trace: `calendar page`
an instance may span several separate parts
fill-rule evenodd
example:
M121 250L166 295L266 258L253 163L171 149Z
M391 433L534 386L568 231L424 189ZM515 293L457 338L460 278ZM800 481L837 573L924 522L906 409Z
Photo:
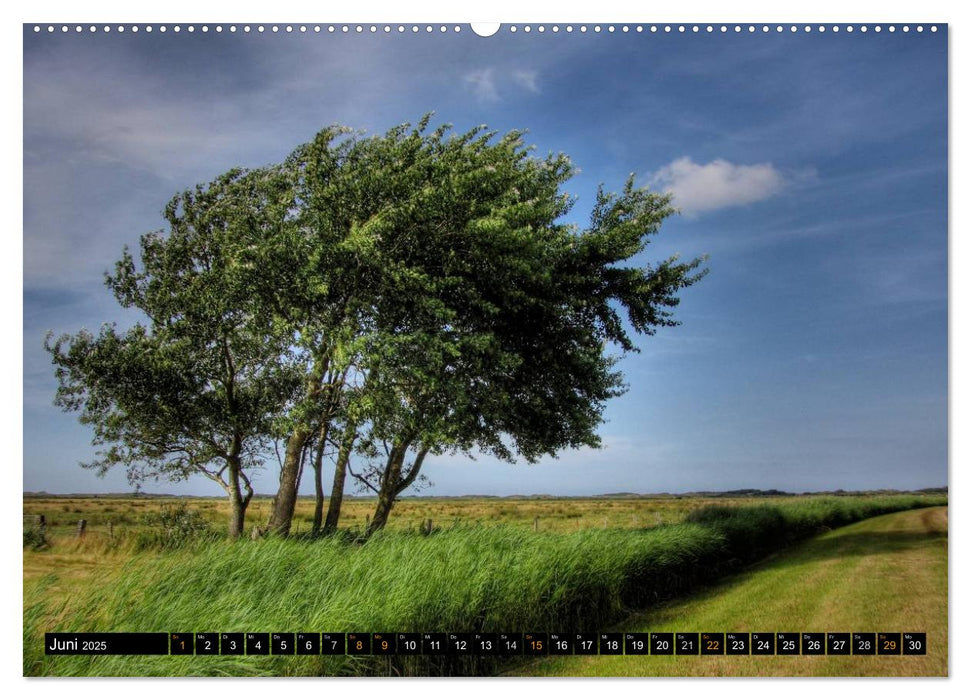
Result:
M23 676L576 677L932 677L948 675L948 223L948 24L944 22L544 22L481 24L430 22L28 22L23 25Z

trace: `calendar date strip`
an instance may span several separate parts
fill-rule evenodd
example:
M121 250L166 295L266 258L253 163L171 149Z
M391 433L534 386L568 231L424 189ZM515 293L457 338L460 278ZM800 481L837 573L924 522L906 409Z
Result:
M45 655L215 655L280 656L303 655L420 655L539 656L551 655L754 656L812 656L865 655L882 656L927 655L926 632L724 632L487 633L348 633L309 632L249 633L187 632L180 633L45 633Z

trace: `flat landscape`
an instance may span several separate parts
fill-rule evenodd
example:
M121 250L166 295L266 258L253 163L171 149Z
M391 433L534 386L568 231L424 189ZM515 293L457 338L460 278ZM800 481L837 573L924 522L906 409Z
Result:
M164 534L152 516L181 507L177 500L109 497L73 498L25 497L25 529L43 513L50 527L46 545L24 547L24 675L481 675L945 675L947 671L947 527L946 494L857 494L754 497L626 497L579 499L406 499L386 530L361 545L353 535L360 526L352 515L342 536L315 539L303 536L224 542L218 501L191 499L183 507L213 522L214 532L180 538ZM45 657L40 651L44 631L111 631L623 631L927 631L929 656L881 659L789 658L574 658L513 665L475 658L440 663L426 657ZM345 512L366 514L371 504L364 499L349 501ZM83 540L73 532L80 517L91 523ZM419 531L418 524L429 517L435 526L430 536ZM312 503L301 501L298 511L305 518Z
M639 528L679 522L687 512L709 505L729 506L751 504L754 497L729 493L715 495L608 495L578 498L543 496L498 497L434 497L401 499L387 527L394 529L417 529L425 519L431 518L435 526L503 524L533 528L537 517L539 529L566 532L589 527ZM25 494L23 508L25 519L45 514L52 537L73 536L79 519L87 520L89 534L99 538L107 533L111 522L116 536L143 529L145 516L183 504L198 512L216 528L223 527L230 511L226 498L192 498L116 495L55 496L44 494ZM375 498L344 497L340 527L351 530L363 529L366 519L374 512ZM295 534L310 532L313 516L313 498L298 498L294 521ZM254 497L247 513L247 528L264 523L271 507L271 497ZM792 502L794 495L758 496L758 503L773 504Z

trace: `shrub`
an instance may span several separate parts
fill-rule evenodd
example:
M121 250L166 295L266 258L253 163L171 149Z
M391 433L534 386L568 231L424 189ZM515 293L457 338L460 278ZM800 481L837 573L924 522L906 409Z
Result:
M41 528L37 526L25 526L23 530L23 547L38 550L48 547L48 542L45 531Z
M184 501L173 507L164 506L157 512L144 515L141 522L150 529L139 532L134 545L136 550L157 549L177 549L187 545L217 540L219 536L213 530L211 524L199 511L190 508Z

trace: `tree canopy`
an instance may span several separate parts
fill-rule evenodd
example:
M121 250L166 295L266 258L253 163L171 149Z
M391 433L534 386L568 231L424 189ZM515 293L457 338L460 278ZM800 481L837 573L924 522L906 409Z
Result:
M127 248L105 281L122 307L138 309L146 319L125 331L106 323L96 335L87 331L46 341L60 385L54 402L66 410L80 411L80 421L93 427L95 444L102 447L96 460L84 465L102 473L117 465L124 466L133 485L151 479L182 480L199 473L221 484L234 504L229 530L235 537L241 533L245 509L253 492L248 472L260 466L280 408L291 400L301 376L288 355L288 338L272 332L266 315L255 302L254 288L261 276L261 242L274 236L291 209L279 174L271 169L248 172L232 170L211 183L179 194L170 201L164 212L170 229L141 236L139 266Z
M324 452L335 455L335 480L327 526L335 526L346 469L379 497L371 528L383 527L397 496L416 481L427 454L486 452L508 461L520 456L530 461L570 448L600 445L597 433L606 403L626 389L615 362L622 353L637 351L636 337L673 324L680 291L703 277L702 258L633 265L673 210L669 196L638 187L632 174L617 194L600 189L586 227L567 222L577 201L562 189L576 171L566 154L533 155L522 131L500 135L481 126L455 136L447 125L429 131L427 116L414 127L406 124L369 138L342 127L328 127L280 164L251 172L236 170L172 200L165 212L171 230L143 237L140 270L127 252L107 281L121 304L140 308L151 321L124 334L108 326L97 337L82 333L50 346L61 382L58 403L95 427L96 440L111 445L100 465L127 464L131 474L187 475L195 470L218 475L238 441L241 466L257 461L272 438L285 441L279 486L268 528L283 535L289 532L304 461L313 452L319 526L322 500L321 468ZM365 464L353 471L352 456Z

